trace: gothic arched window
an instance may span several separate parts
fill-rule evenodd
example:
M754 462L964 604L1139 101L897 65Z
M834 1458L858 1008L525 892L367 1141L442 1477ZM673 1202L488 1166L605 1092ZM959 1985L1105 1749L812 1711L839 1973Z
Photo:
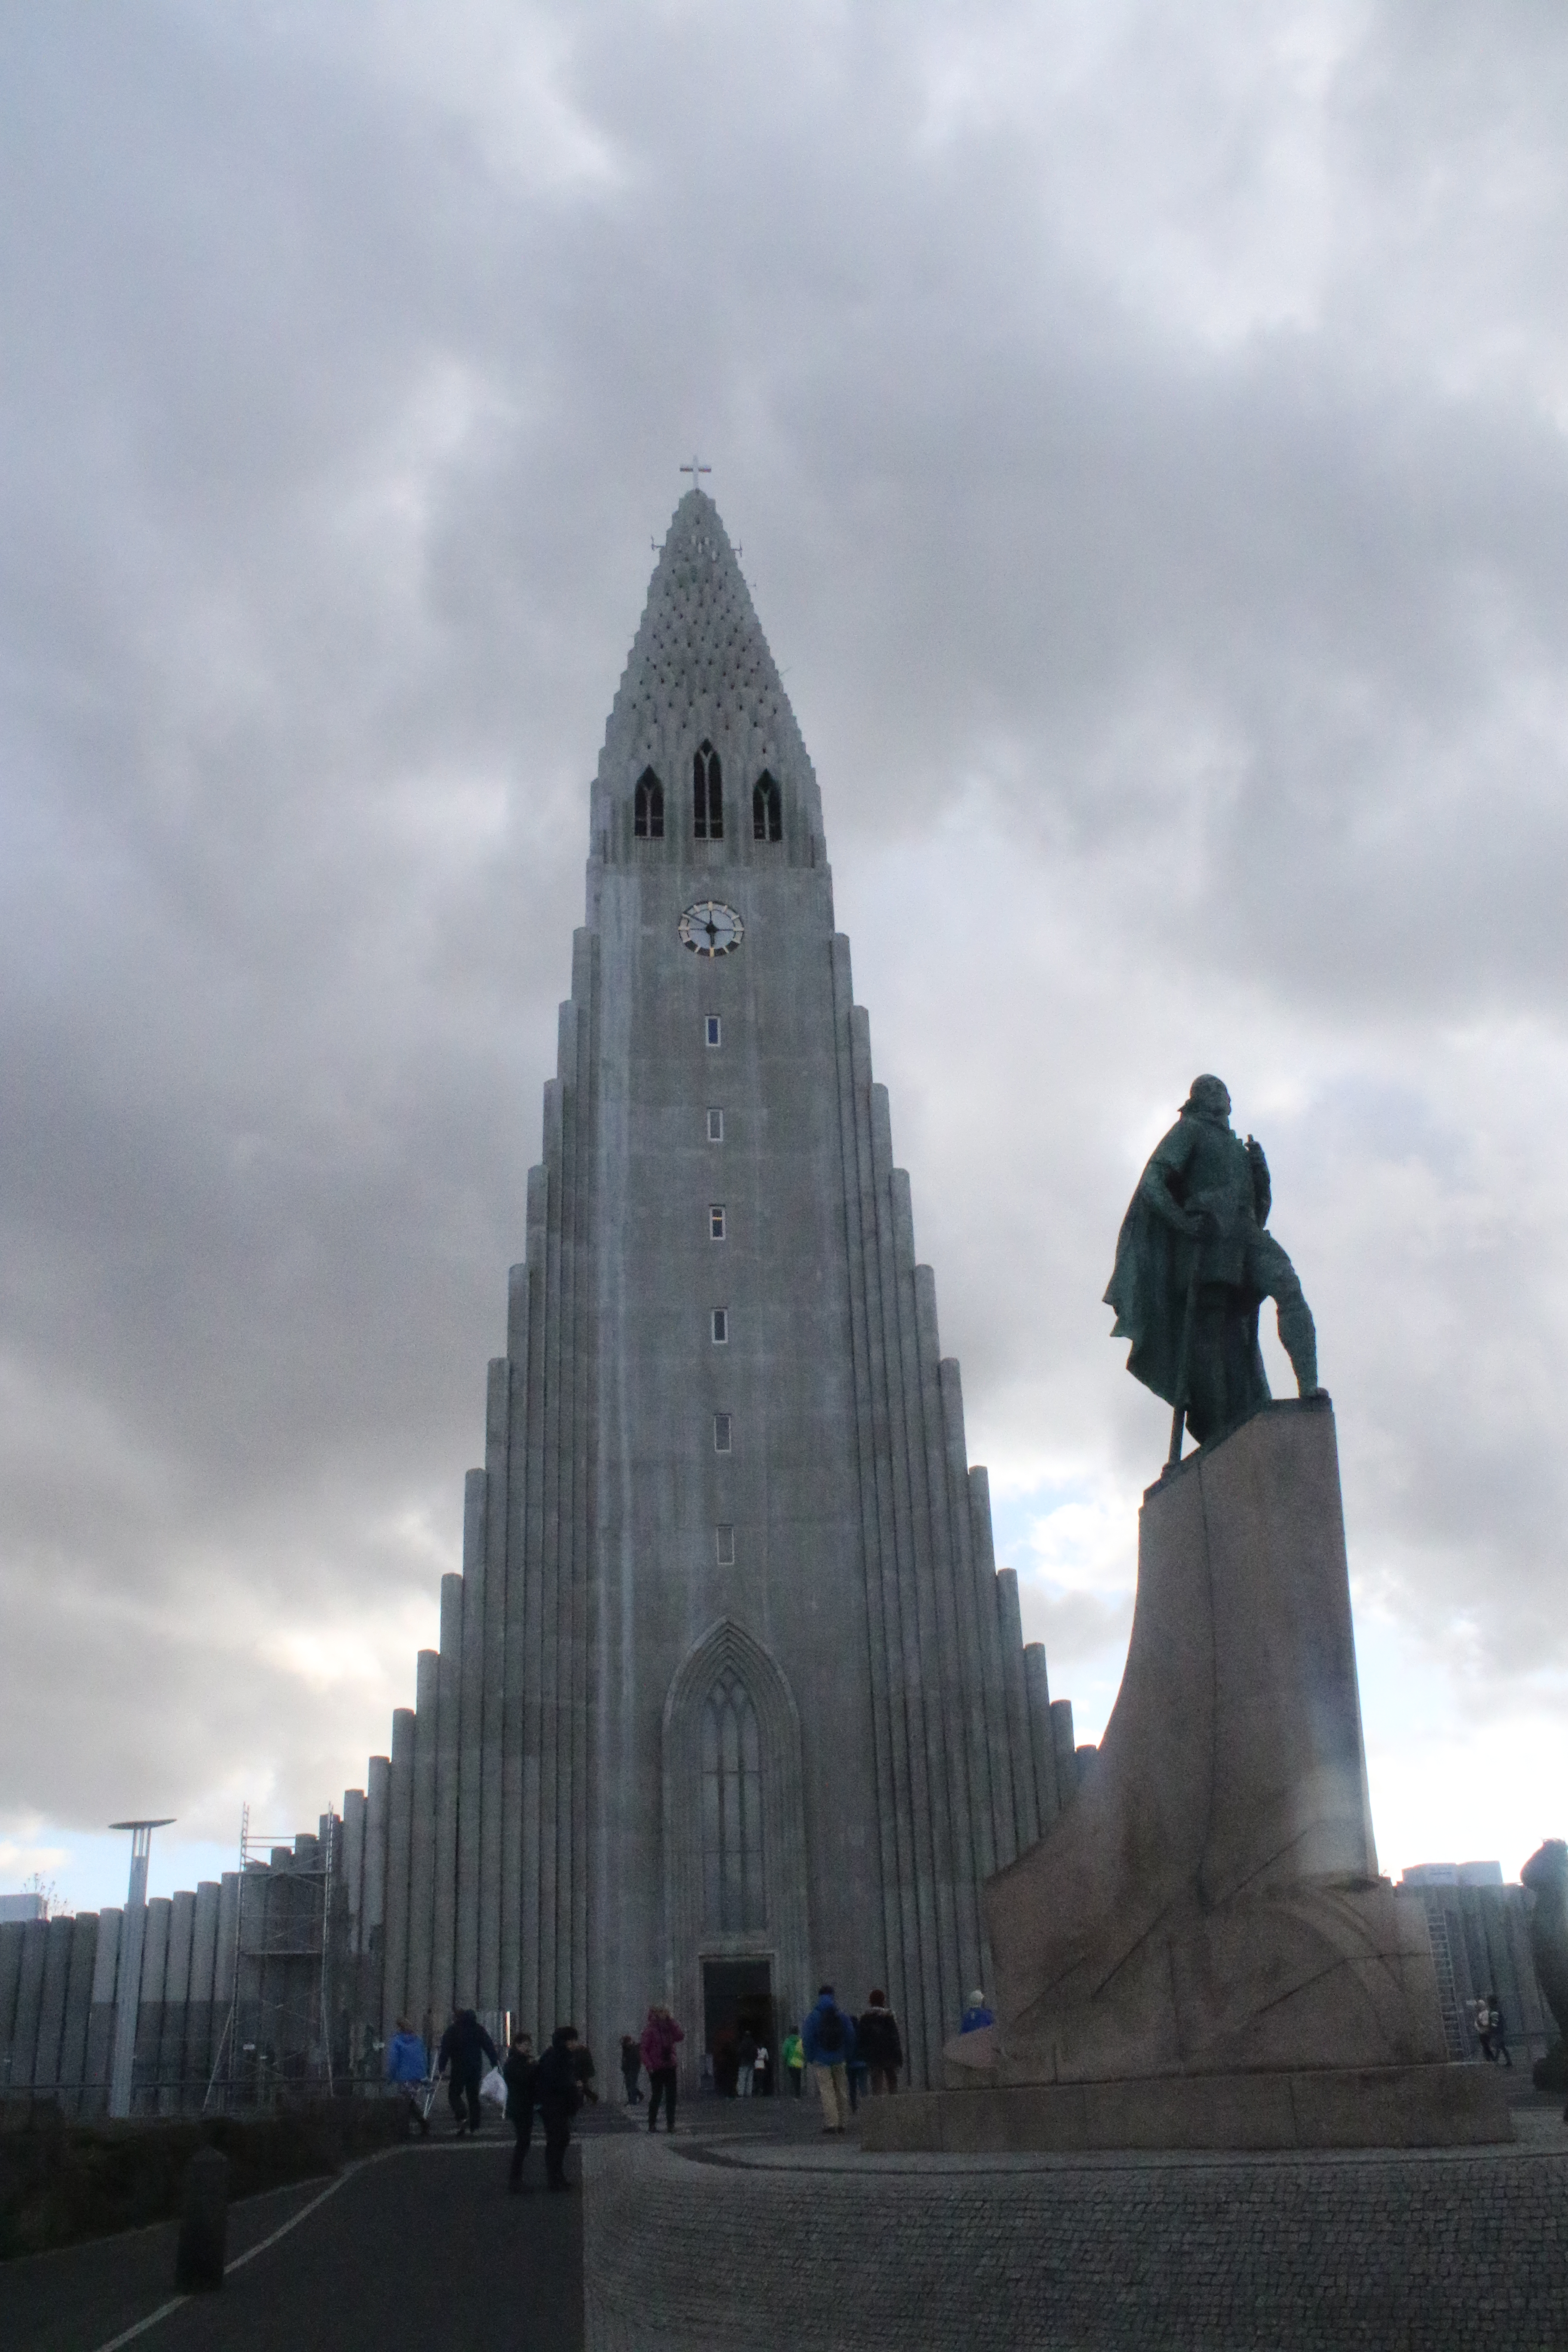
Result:
M753 793L753 835L756 840L775 843L782 841L782 796L778 782L765 770L755 785Z
M693 765L694 798L694 837L700 840L717 840L723 838L723 817L721 766L719 757L710 742L705 740L695 754Z
M645 770L636 787L634 808L634 834L637 838L662 838L664 835L664 798L662 783L650 767Z
M740 1933L766 1927L766 1906L763 1889L761 1744L757 1715L749 1693L736 1675L727 1668L713 1685L703 1706L701 1728L703 1905L705 1927L709 1933Z

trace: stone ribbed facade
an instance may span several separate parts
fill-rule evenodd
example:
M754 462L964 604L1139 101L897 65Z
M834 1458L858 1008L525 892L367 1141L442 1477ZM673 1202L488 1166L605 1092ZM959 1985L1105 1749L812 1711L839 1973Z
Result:
M1055 1813L1065 1708L1053 1726L1042 1653L1024 1651L1014 1578L994 1569L985 1474L968 1465L957 1364L941 1357L931 1273L916 1265L908 1179L893 1163L886 1091L873 1083L867 1016L852 1001L848 942L835 931L817 781L713 503L692 491L678 509L612 714L592 798L587 904L544 1111L544 1158L528 1180L526 1258L512 1270L507 1355L489 1369L485 1467L469 1476L463 1573L443 1580L440 1651L420 1655L416 1709L396 1716L384 1797L373 1785L363 1818L383 1902L384 2013L444 2014L455 1998L545 2029L568 2015L606 2045L664 1994L700 2038L704 1961L766 1961L782 2023L806 2005L825 1972L856 2000L886 1982L923 2076L986 1964L977 1888ZM760 1856L716 1852L715 1818L736 1791L703 1766L704 1709L718 1688L755 1752L735 1805L761 1806ZM679 934L684 910L714 902L740 918L743 937L729 954L695 954Z

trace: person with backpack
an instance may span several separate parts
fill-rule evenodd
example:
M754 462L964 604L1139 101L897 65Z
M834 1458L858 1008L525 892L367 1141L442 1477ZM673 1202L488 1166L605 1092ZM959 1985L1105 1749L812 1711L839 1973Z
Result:
M538 2062L534 2059L531 2036L519 2029L513 2032L508 2055L502 2069L507 2087L506 2118L514 2129L514 2147L507 2185L510 2193L521 2192L524 2162L531 2143L535 2107Z
M806 2062L803 2043L798 2029L792 2025L784 2038L782 2047L783 2063L795 2098L802 2096Z
M416 2125L422 2137L428 2137L429 2124L416 2086L423 2086L428 2072L426 2046L421 2037L416 2034L407 2017L400 2017L386 2053L385 2075L388 2084L395 2086L406 2102L410 2125Z
M574 2047L578 2039L575 2028L569 2024L556 2027L550 2048L540 2062L535 2079L535 2093L544 2125L544 2145L547 2187L552 2190L563 2190L570 2187L563 2169L571 2136L571 2119L583 2103Z
M448 2099L457 2125L456 2136L479 2133L481 2118L479 2086L485 2070L481 2060L487 2057L492 2068L500 2063L493 2042L471 2009L457 2010L440 2044L436 2071L438 2077L450 2067Z
M870 2092L874 2095L897 2092L899 2072L905 2061L897 2018L888 2006L886 1993L880 1989L871 1990L868 2010L860 2016L857 2025L857 2044L868 2069Z
M855 2032L851 2021L837 2005L831 1984L821 1985L817 2001L805 2021L802 2036L806 2061L810 2064L821 2103L826 2134L843 2134L848 2111L847 2068L855 2049Z
M621 2036L621 2068L626 2093L626 2105L641 2104L639 2079L642 2061L637 2038L630 2033Z
M661 2097L666 2109L667 2133L674 2132L677 2092L676 2048L685 2036L666 2005L654 2003L649 2009L640 2045L640 2056L649 2074L649 2111L647 2129L655 2131Z

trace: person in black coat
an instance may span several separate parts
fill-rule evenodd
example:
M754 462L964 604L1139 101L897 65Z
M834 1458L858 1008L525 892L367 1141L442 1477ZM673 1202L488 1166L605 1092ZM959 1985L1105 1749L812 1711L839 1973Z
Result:
M494 2044L471 2008L456 2011L440 2044L436 2071L437 2077L450 2068L448 2097L458 2132L479 2132L481 2119L479 2091L486 2058L492 2068L499 2063Z
M870 2091L874 2094L895 2093L904 2057L897 2018L888 2006L884 1990L872 1989L868 2008L857 2023L857 2048L868 2072Z
M534 2088L544 2124L544 2142L547 2185L551 2189L565 2189L569 2185L564 2175L564 2161L571 2137L571 2120L583 2102L576 2064L576 2029L569 2024L556 2027L550 2048L540 2062Z
M588 2105L597 2105L599 2095L595 2087L596 2071L591 2049L579 2040L574 2050L574 2063L575 2077L584 2099Z
M621 2037L621 2068L626 2089L626 2105L641 2104L639 2079L641 2068L641 2054L637 2038L628 2033Z
M521 2189L523 2167L531 2142L535 2108L538 2063L533 2056L531 2035L520 2031L513 2033L509 2053L502 2070L507 2085L506 2117L514 2129L514 2148L509 2174L509 2190L514 2193Z

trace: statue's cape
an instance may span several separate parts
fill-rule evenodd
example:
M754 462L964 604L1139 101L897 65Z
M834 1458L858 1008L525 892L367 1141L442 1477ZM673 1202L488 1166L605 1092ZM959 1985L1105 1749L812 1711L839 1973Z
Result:
M1151 1207L1140 1190L1133 1195L1121 1223L1112 1275L1103 1299L1117 1315L1111 1336L1131 1340L1126 1369L1168 1403L1176 1404L1182 1335L1194 1245Z

